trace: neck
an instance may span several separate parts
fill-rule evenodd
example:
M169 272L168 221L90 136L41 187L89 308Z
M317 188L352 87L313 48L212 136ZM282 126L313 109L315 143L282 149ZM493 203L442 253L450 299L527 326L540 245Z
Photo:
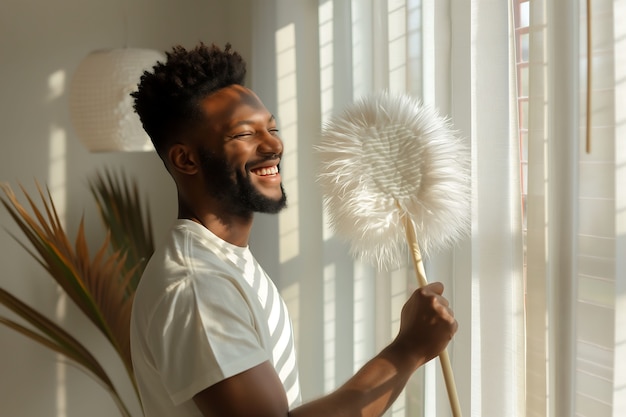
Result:
M223 240L236 246L247 247L254 216L251 213L247 216L236 215L231 213L227 213L210 207L198 208L193 209L179 200L178 219L188 219L194 221L208 229L214 234Z

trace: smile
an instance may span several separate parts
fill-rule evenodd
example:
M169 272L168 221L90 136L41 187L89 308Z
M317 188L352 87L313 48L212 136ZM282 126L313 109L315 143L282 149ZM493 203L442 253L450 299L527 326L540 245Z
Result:
M256 175L263 176L272 176L278 174L278 167L276 166L272 166L268 167L264 167L252 169L251 172Z

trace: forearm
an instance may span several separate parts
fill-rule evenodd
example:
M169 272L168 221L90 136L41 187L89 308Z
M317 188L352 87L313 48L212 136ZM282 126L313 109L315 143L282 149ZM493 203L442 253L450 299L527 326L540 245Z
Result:
M361 368L354 376L333 393L288 411L288 400L281 381L272 364L268 361L211 386L194 396L194 400L205 417L276 417L280 416L303 417L379 417L387 410L400 393L415 370L429 360L435 357L444 349L455 332L458 325L445 299L441 295L444 287L439 284L431 284L414 292L402 309L400 330L395 340Z
M351 378L343 385L332 393L295 409L290 412L290 417L324 416L329 417L349 416L372 417L381 416L394 401L400 393L415 370L424 363L424 358L409 359L396 352L397 346L392 344L367 363Z

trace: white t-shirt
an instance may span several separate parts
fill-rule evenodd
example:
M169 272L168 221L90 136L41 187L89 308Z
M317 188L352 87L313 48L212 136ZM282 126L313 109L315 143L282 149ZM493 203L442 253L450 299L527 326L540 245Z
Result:
M131 322L131 351L134 370L146 417L175 417L202 416L192 399L195 394L216 383L267 361L273 364L284 386L291 409L301 401L291 322L286 307L275 286L254 258L248 247L242 248L221 240L206 228L190 220L177 220L169 236L155 252L148 264L135 294Z

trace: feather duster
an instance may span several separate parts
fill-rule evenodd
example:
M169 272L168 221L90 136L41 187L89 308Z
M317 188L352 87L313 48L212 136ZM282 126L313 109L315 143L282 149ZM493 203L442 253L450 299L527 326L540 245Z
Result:
M425 254L450 245L467 232L470 222L470 199L469 150L447 119L438 115L434 109L421 105L419 101L407 95L398 95L385 92L358 100L324 125L321 142L316 148L320 157L321 165L317 180L321 186L330 225L339 235L350 242L352 255L385 270L399 267L406 255L405 221L410 220L416 232L417 243Z
M401 266L408 246L412 255L413 264L420 287L427 284L421 255L452 244L469 230L471 189L469 151L447 118L442 117L433 109L406 95L383 92L362 99L349 106L323 126L321 142L316 148L320 158L320 170L317 179L321 187L330 224L337 234L350 242L350 250L353 255L382 269L392 269ZM454 417L461 417L460 407L448 354L445 349L439 356Z

